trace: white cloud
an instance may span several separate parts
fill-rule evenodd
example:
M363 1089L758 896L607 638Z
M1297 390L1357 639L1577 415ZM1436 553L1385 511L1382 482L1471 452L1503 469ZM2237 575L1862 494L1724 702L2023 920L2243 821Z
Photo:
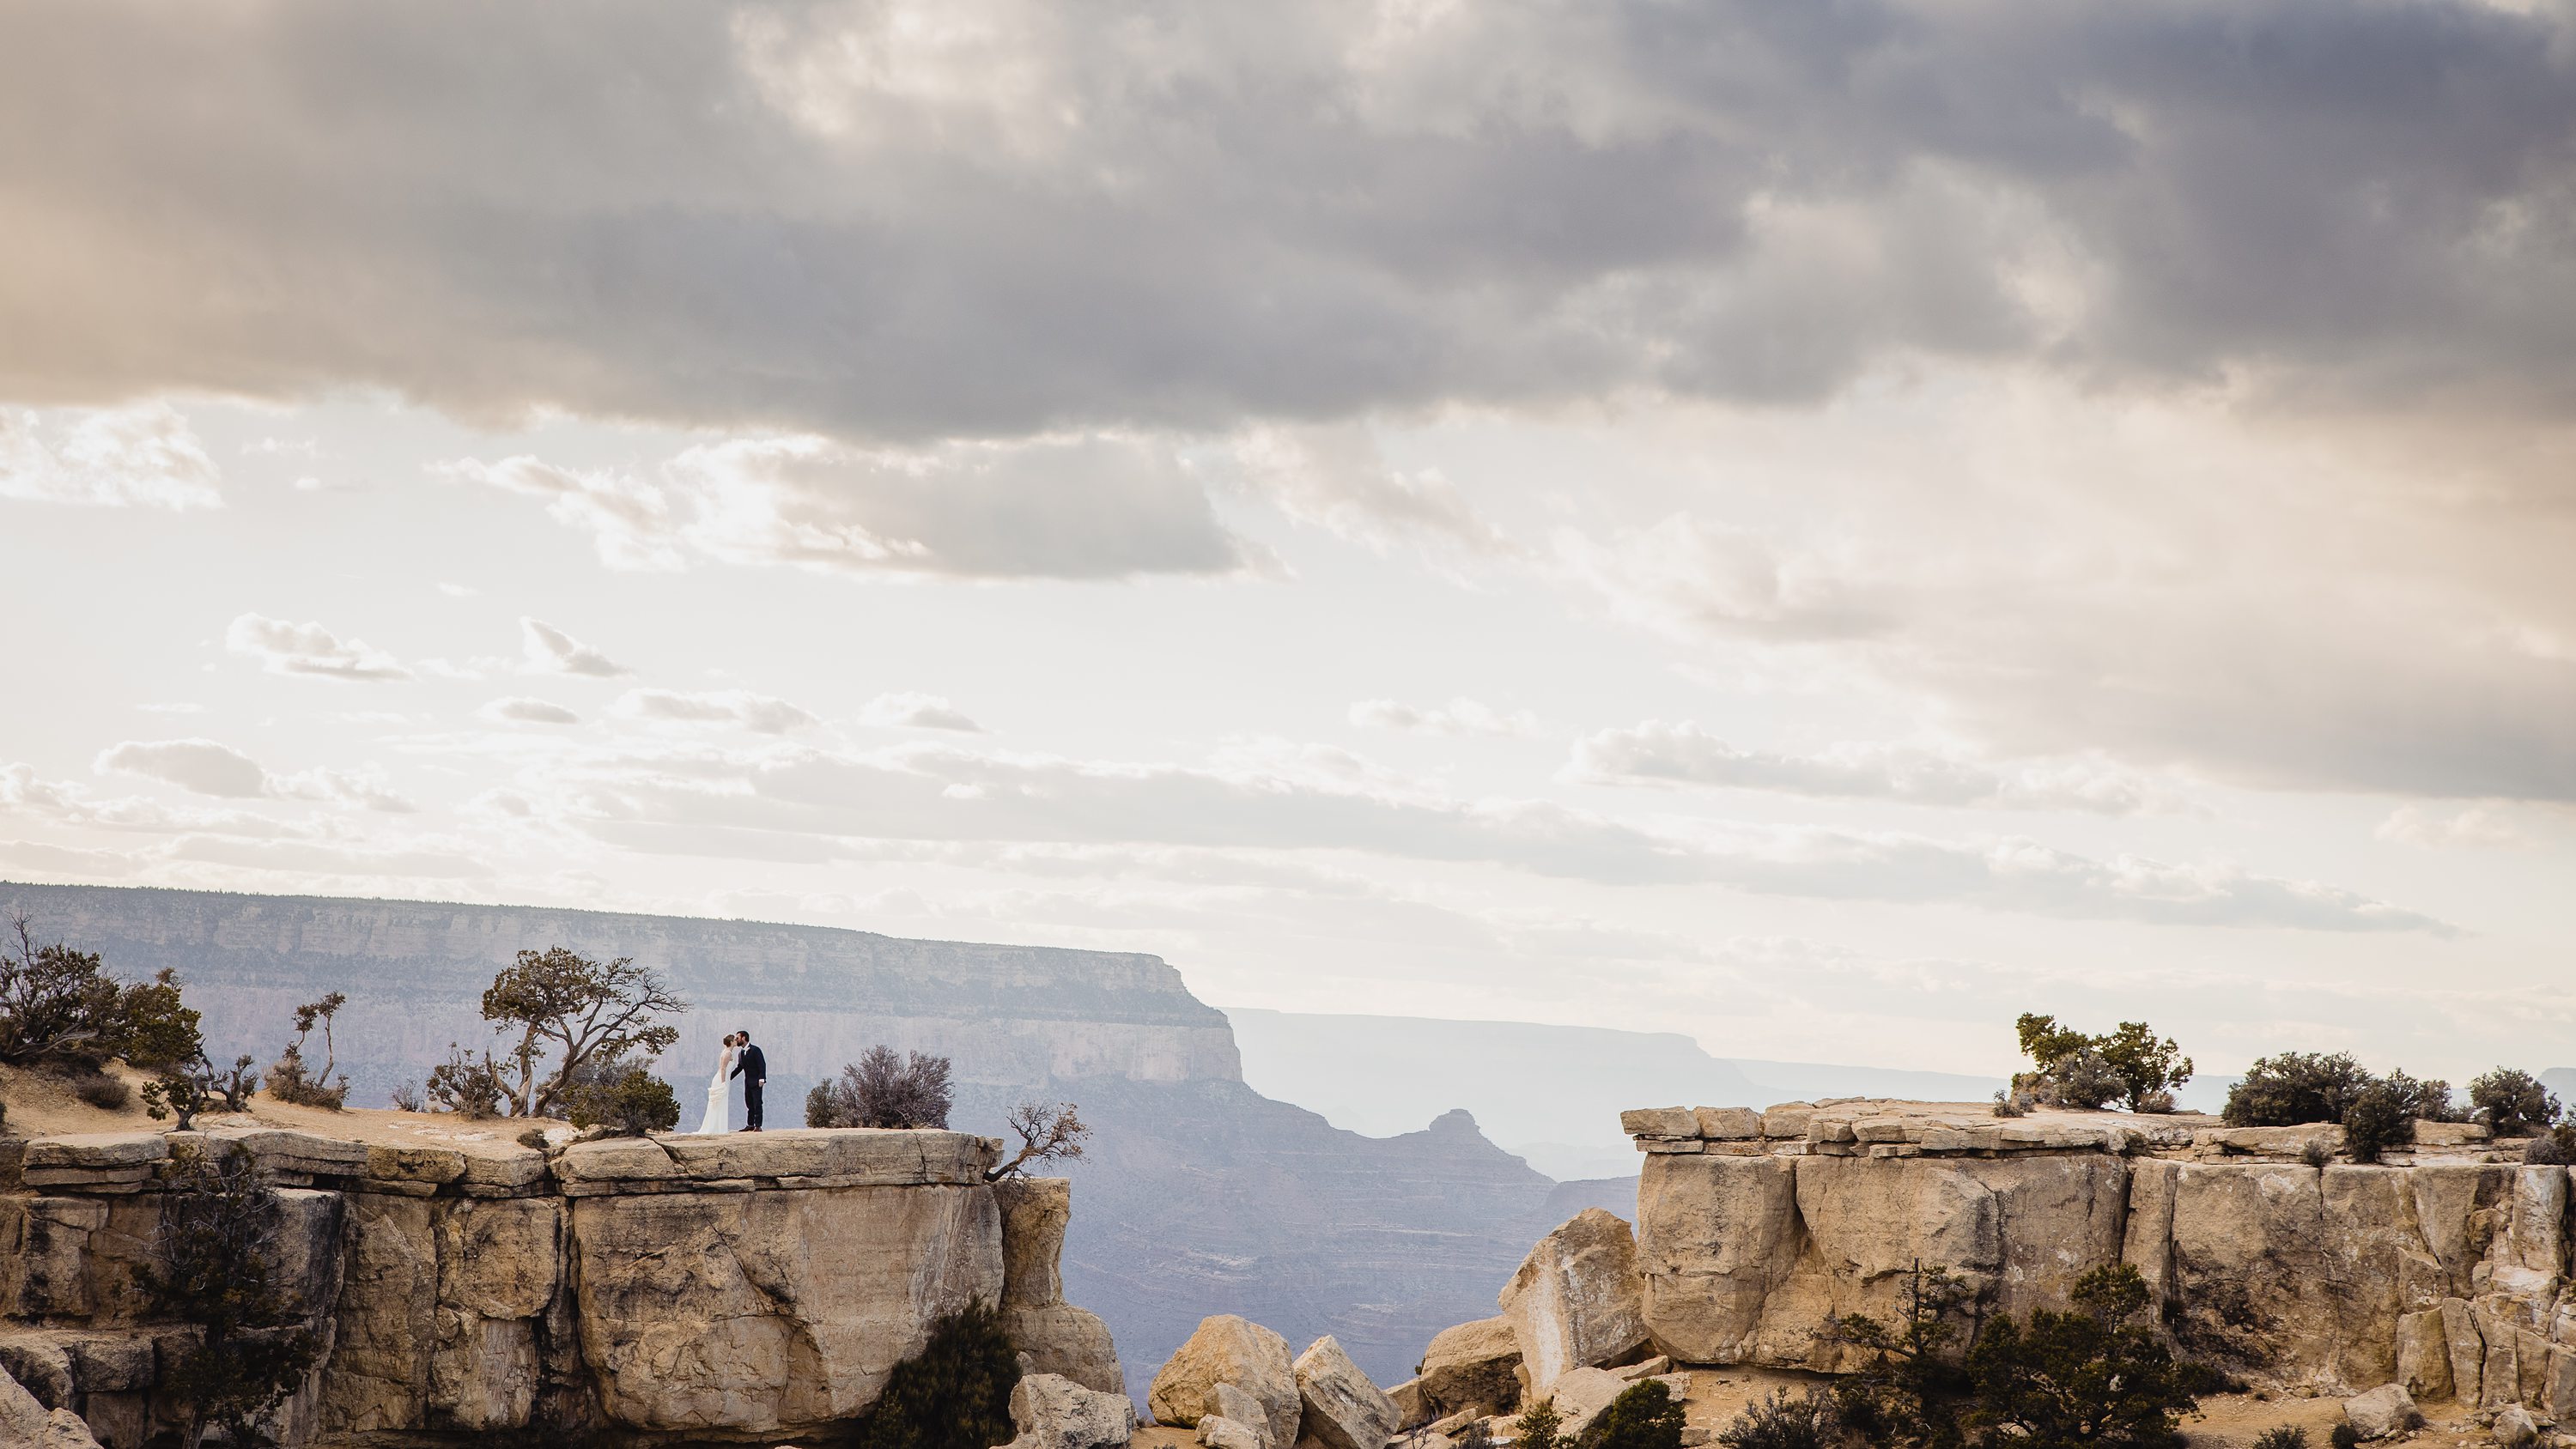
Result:
M268 776L255 761L235 749L210 740L196 738L183 740L152 742L124 741L101 752L93 764L96 771L128 773L162 780L194 793L221 798L257 798L268 794Z
M1511 737L1534 737L1542 731L1537 715L1525 710L1506 714L1476 700L1459 696L1444 706L1422 708L1386 698L1356 702L1349 707L1348 718L1353 725L1412 733L1449 736L1477 735Z
M221 473L183 417L166 403L154 403L76 413L51 446L38 437L39 421L30 413L13 423L6 412L0 412L0 498L107 507L152 507L177 511L221 507Z
M295 623L246 612L232 620L225 635L228 650L260 660L266 672L376 682L412 679L412 672L388 654L354 638L344 641L317 622Z
M603 563L620 569L677 570L697 559L847 572L975 578L1048 577L1104 579L1163 573L1232 573L1264 561L1217 523L1204 490L1167 443L1111 433L1002 442L953 442L913 449L860 448L815 437L744 438L692 447L671 458L648 479L613 470L574 470L522 455L491 463L469 458L440 466L444 474L547 500L549 515L592 536Z
M440 593L453 598L468 598L477 596L481 590L459 583L442 581L437 586Z
M527 672L561 674L609 679L629 675L634 672L558 629L534 618L522 617L524 659Z
M1564 574L1594 591L1623 619L1687 639L1717 636L1776 642L1811 642L1860 638L1879 633L1895 622L1895 604L1851 562L1789 545L1755 530L1703 521L1686 512L1673 514L1649 528L1617 530L1606 542L1569 529L1554 538L1557 565Z
M1734 747L1690 722L1672 725L1650 720L1634 727L1606 730L1577 741L1565 777L1583 783L1731 788L1823 797L1889 800L1928 805L2087 812L2114 815L2178 812L2190 808L2182 792L2157 779L2097 761L2071 760L1994 764L1921 749L1846 742L1809 755L1746 750Z
M506 697L487 702L478 712L482 717L499 722L509 722L566 725L580 723L580 716L571 710L545 700L529 697Z
M2381 822L2373 834L2382 841L2427 849L2529 849L2541 843L2535 836L2515 822L2504 807L2490 802L2450 811L2415 805L2400 806Z
M278 798L348 803L387 813L411 813L419 807L391 787L381 770L371 767L357 771L315 769L284 776L272 775L241 751L211 740L193 739L150 742L126 741L110 747L96 757L93 768L100 773L125 773L164 781L195 794L224 799Z
M267 778L265 793L277 798L356 804L372 811L396 814L417 813L418 804L392 787L381 768L371 767L356 771L317 769Z
M1299 427L1269 426L1252 430L1233 444L1237 461L1256 490L1291 516L1382 552L1399 541L1417 541L1476 555L1508 556L1518 550L1472 507L1458 487L1435 468L1401 471L1387 463L1372 432L1361 423Z
M1242 754L1210 767L1092 762L915 745L861 756L793 748L736 757L597 754L559 769L560 792L547 808L601 839L631 850L768 859L829 859L859 841L1038 842L1354 851L1425 862L1488 863L1538 875L1624 886L1712 883L1762 895L1911 903L1940 902L2046 917L2337 931L2455 933L2433 917L2322 883L2259 874L2225 861L2175 862L2128 854L2094 858L2016 837L1945 840L1911 833L1717 826L1655 830L1537 800L1447 798L1428 785L1310 751Z
M622 695L613 707L620 716L635 719L732 725L757 733L782 734L820 724L818 717L788 701L743 690L685 693L654 689L637 689Z
M984 727L951 704L946 697L913 692L879 694L863 706L860 715L863 722L873 726L951 730L963 732L983 732Z

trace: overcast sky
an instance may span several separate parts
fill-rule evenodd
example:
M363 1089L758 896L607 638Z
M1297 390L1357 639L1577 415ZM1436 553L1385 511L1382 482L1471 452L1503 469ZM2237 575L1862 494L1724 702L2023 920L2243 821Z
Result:
M2343 1048L2427 1075L2576 1060L2576 8L2561 0L1370 3L332 4L0 4L0 580L11 686L0 728L0 878L599 906L1162 953L1215 1003L1688 1030L1719 1054L2001 1071L2018 1010L2156 1022L2216 1071L2277 1048Z

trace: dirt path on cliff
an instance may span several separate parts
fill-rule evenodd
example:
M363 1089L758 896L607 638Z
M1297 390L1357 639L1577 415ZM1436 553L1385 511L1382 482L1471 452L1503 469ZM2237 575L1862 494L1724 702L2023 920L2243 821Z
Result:
M555 1119L467 1119L450 1114L412 1113L389 1109L334 1110L288 1104L263 1094L250 1098L250 1112L198 1114L200 1124L284 1128L341 1140L392 1146L435 1146L478 1156L508 1155L522 1150L516 1137L530 1128L571 1130L568 1124ZM105 1074L128 1085L132 1099L122 1108L106 1109L81 1100L74 1079L46 1071L0 1068L0 1102L5 1102L7 1130L23 1135L155 1131L167 1130L173 1123L150 1118L139 1093L148 1076L112 1062Z

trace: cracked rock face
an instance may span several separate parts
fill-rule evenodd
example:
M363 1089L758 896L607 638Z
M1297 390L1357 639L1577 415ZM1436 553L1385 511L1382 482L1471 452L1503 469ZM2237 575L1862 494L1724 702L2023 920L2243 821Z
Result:
M1764 1139L1669 1108L1631 1114L1645 1157L1638 1202L1644 1321L1658 1349L1686 1362L1846 1370L1857 1366L1824 1330L1835 1315L1892 1316L1910 1267L1942 1265L1966 1281L1986 1314L2061 1305L2082 1273L2117 1262L2136 1267L2183 1350L2280 1389L2343 1396L2381 1388L2494 1412L2518 1402L2562 1419L2576 1415L2576 1298L2565 1277L2572 1223L2568 1169L2488 1160L2482 1129L2437 1123L2408 1163L2312 1165L2295 1154L2335 1134L2331 1128L2228 1128L2106 1113L2014 1124L1941 1104L1859 1103L1764 1114Z
M313 1308L326 1357L272 1427L285 1444L465 1444L506 1436L637 1444L693 1435L763 1440L836 1434L874 1402L895 1365L921 1348L937 1319L977 1299L1064 1329L1055 1353L1116 1388L1116 1354L1098 1320L1062 1302L1055 1260L1071 1200L1063 1182L1023 1183L1025 1241L1010 1237L996 1189L982 1180L999 1144L955 1132L779 1132L758 1138L638 1140L585 1144L550 1162L539 1153L463 1158L444 1151L347 1152L315 1138L261 1144L263 1159L300 1186L281 1186L280 1280ZM142 1147L77 1142L52 1150L64 1173L89 1172L95 1180L0 1196L0 1360L35 1372L44 1409L75 1408L110 1449L136 1449L150 1430L149 1400L175 1328L146 1320L129 1284L158 1233L158 1188L124 1181Z
M838 1190L591 1198L573 1204L571 1238L583 1357L596 1376L606 1414L617 1422L651 1430L716 1429L782 1432L854 1416L874 1400L895 1364L919 1351L935 1317L963 1308L971 1298L998 1300L1003 1281L999 1218L986 1189L859 1188Z

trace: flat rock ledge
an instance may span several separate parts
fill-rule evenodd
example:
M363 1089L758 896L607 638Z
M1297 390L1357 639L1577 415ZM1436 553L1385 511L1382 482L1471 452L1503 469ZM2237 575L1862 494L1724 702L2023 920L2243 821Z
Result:
M1858 1098L1778 1104L1766 1109L1690 1107L1632 1109L1621 1114L1622 1126L1642 1153L1753 1156L1832 1156L1888 1159L1922 1156L2002 1157L2029 1154L2100 1153L2210 1161L2295 1161L2313 1147L2332 1154L2344 1149L2344 1130L2331 1124L2273 1127L2233 1127L2205 1115L2138 1116L2114 1112L2038 1111L2019 1118L1996 1117L1990 1104L1919 1102ZM2416 1143L2387 1154L2392 1165L2448 1157L2474 1161L2491 1160L2490 1131L2479 1124L2419 1121Z
M890 1186L972 1186L1001 1159L1000 1140L955 1132L850 1129L802 1129L719 1136L675 1135L576 1142L555 1155L513 1143L485 1143L472 1152L448 1147L357 1143L294 1130L221 1126L201 1131L65 1134L24 1139L0 1164L0 1189L116 1194L156 1191L176 1151L245 1149L262 1180L272 1186L386 1193L399 1196L503 1198Z

